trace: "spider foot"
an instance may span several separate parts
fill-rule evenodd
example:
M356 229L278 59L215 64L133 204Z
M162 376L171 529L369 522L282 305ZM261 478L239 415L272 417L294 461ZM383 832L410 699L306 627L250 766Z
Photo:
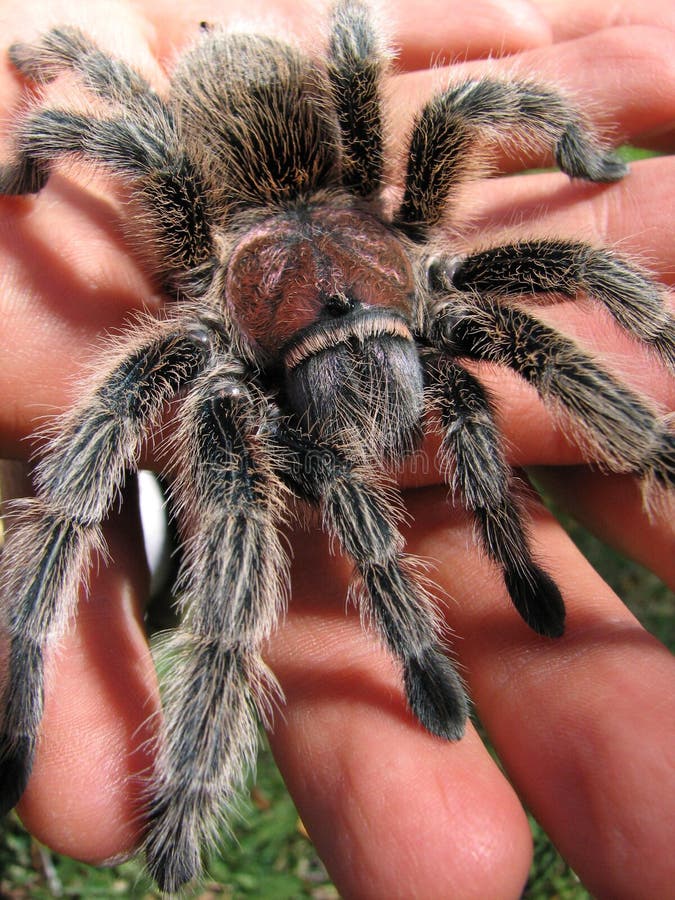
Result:
M149 873L162 891L168 894L174 894L198 876L202 869L201 855L198 841L193 839L193 830L189 826L189 815L182 813L169 801L164 808L153 813L145 846L146 863Z
M26 156L21 156L16 162L0 166L0 196L13 196L37 193L44 187L47 179L46 174L38 162Z
M32 770L42 709L42 652L40 646L31 640L14 639L11 644L4 700L4 715L0 723L0 815L4 815L17 804L25 790Z
M406 657L404 665L404 679L407 698L410 709L427 731L437 736L456 742L463 736L468 715L468 701L461 679L446 656L437 649L427 648L417 655Z
M565 607L561 594L554 580L544 571L534 564L530 564L524 571L522 567L503 572L508 592L515 607L527 625L540 635L551 637L560 637L564 633Z
M32 769L33 759L33 741L28 737L23 737L19 740L13 735L3 732L0 736L0 816L6 815L19 801L26 787Z
M562 171L571 177L587 180L599 183L610 183L622 179L628 173L628 165L613 151L608 151L596 146L577 124L570 123L561 138L556 148L556 161Z
M70 27L56 27L47 32L35 43L18 42L11 45L8 52L11 63L23 76L45 84L55 79L66 65L77 66L79 60L88 56L94 50L93 46L78 29Z

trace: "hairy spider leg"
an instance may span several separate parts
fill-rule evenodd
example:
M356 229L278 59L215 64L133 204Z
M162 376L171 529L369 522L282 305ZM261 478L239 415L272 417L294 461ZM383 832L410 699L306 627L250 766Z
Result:
M231 362L219 361L193 384L180 411L181 422L176 439L176 458L190 462L178 475L171 496L185 529L184 558L177 587L182 624L160 643L158 669L171 674L163 699L164 716L153 775L147 786L149 823L145 846L148 868L162 889L171 893L200 873L200 847L216 838L215 827L226 806L232 807L237 790L254 760L257 743L257 715L268 722L270 690L276 687L260 656L260 644L269 635L284 604L287 587L286 561L278 530L287 492L272 468L273 453L263 427L268 403L239 380L240 369Z
M73 613L77 597L77 589L82 571L92 551L101 545L100 532L96 524L84 524L50 507L49 503L37 498L23 503L8 535L0 567L0 581L6 594L13 597L2 634L9 642L8 667L3 697L3 717L0 726L0 815L4 815L17 804L24 791L31 773L43 710L43 651L56 623Z
M408 151L404 195L394 222L414 239L425 240L430 229L441 221L452 198L453 190L480 166L479 141L491 133L508 139L510 143L518 140L544 149L553 148L557 164L568 175L598 182L616 181L627 172L625 164L613 153L605 150L583 126L577 114L560 94L535 83L498 81L480 78L451 87L433 97L415 118Z
M591 299L602 303L622 328L655 351L671 368L675 369L675 322L666 307L666 291L637 268L606 249L597 249L582 242L544 239L521 241L473 253L458 261L449 261L444 275L442 259L437 262L439 276L458 290L505 297L548 294L547 300L552 301L556 295L573 298L584 292Z
M91 551L101 545L100 526L121 487L126 471L134 467L143 440L162 409L164 403L205 365L206 348L203 330L193 327L191 331L177 330L175 323L158 335L157 323L151 324L142 344L137 342L86 403L63 418L59 431L37 471L38 496L25 501L14 527L10 530L0 564L0 584L5 597L2 605L10 611L7 632L10 643L10 665L4 698L5 714L0 735L0 811L11 809L23 792L31 770L43 707L43 650L46 643L62 631L74 611L80 578Z
M442 429L442 439L438 454L442 469L450 475L453 489L458 491L466 507L473 512L478 526L480 538L487 553L502 569L506 586L514 605L526 623L538 633L552 637L561 636L564 630L565 608L559 589L553 580L533 559L522 511L514 496L514 481L512 471L504 456L502 441L495 422L491 403L486 390L479 380L446 354L435 354L427 361L427 371L431 380L432 405L438 410Z
M53 163L61 157L73 154L103 165L116 174L124 175L134 180L152 226L161 236L158 243L163 252L163 262L168 272L188 269L208 260L212 255L210 217L203 184L197 168L182 148L170 110L154 94L139 115L136 110L121 117L97 118L64 110L48 109L33 113L23 120L18 129L17 159L0 169L0 194L21 194L39 191L47 182Z
M441 623L432 601L414 572L411 560L402 553L403 539L395 524L396 501L357 465L348 458L346 450L340 452L325 442L317 443L305 434L287 428L280 432L281 447L290 454L289 479L298 493L321 507L324 529L336 539L355 564L358 577L354 592L364 621L373 623L391 652L402 663L407 702L412 712L430 733L451 740L461 739L469 710L466 695L460 678L442 649Z
M382 186L384 158L384 145L380 85L389 64L389 55L374 28L369 9L363 3L346 0L334 6L328 49L328 69L333 104L337 113L342 145L342 185L351 192L361 197L370 197L376 194Z
M532 385L547 403L567 413L578 427L576 435L581 444L590 445L607 467L614 472L628 472L643 478L647 487L654 481L664 486L675 483L675 435L669 428L667 418L660 418L649 404L599 365L574 342L521 308L503 305L488 298L478 298L466 293L459 303L457 298L439 308L434 328L437 344L460 356L489 361L510 367Z
M36 43L15 43L9 49L9 57L13 65L26 77L41 83L50 82L65 70L76 70L82 77L85 87L104 99L137 109L139 104L161 102L147 80L138 72L123 61L112 57L99 49L94 42L79 29L72 26L60 26L52 29L43 34Z

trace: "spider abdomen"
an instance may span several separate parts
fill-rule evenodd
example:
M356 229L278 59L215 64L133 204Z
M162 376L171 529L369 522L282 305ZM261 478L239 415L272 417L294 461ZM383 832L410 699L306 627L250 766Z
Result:
M179 122L184 144L209 175L211 189L228 208L233 205L263 204L278 207L279 203L316 190L337 173L337 125L327 113L320 99L328 90L327 79L321 68L298 49L269 36L214 31L203 38L183 59L174 76L171 104Z

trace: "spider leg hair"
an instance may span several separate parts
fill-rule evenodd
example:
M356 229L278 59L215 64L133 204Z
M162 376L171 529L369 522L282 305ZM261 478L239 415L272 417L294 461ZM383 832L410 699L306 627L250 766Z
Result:
M278 531L287 491L271 466L273 457L264 428L268 402L243 384L238 365L221 360L199 378L186 397L176 438L176 460L189 460L189 465L178 472L172 495L186 535L177 592L182 624L159 644L158 670L167 675L163 703L164 717L159 736L154 772L147 786L149 821L145 849L149 870L162 889L171 893L201 872L201 847L215 838L215 826L227 805L231 808L242 779L255 760L258 715L268 722L270 715L270 698L277 686L260 657L260 644L270 633L286 600L287 564Z
M523 241L484 250L453 261L437 260L435 279L459 290L506 297L552 293L574 298L581 292L602 303L622 328L654 350L671 368L675 370L675 322L667 310L665 290L637 268L606 249L596 249L582 242L546 239Z
M47 502L37 498L17 506L0 565L0 589L3 611L3 635L9 642L8 667L4 684L3 715L0 727L0 815L4 815L18 803L26 787L32 768L43 709L43 652L56 623L72 614L77 596L77 585L92 552L101 549L102 540L97 526L82 524L50 508Z
M11 809L23 792L31 770L39 731L43 700L43 650L67 625L77 602L77 588L92 551L101 547L100 523L105 518L123 482L126 471L134 467L143 440L167 400L205 365L208 337L203 329L179 330L174 323L159 330L156 321L133 347L85 401L62 419L36 474L38 496L22 502L8 535L0 563L0 596L9 647L9 670L4 688L4 718L0 731L0 809Z
M61 26L48 30L36 43L17 43L10 46L8 53L11 62L23 76L40 83L50 82L66 70L73 70L81 75L85 87L102 98L135 109L141 104L157 98L148 81L133 68L121 60L112 57L99 49L94 42L79 29L71 26Z
M325 531L338 542L354 563L358 577L354 590L364 621L373 623L391 652L402 664L407 702L413 714L430 733L451 740L459 740L463 734L468 713L468 703L462 681L442 649L442 625L431 598L414 571L412 560L402 553L403 539L396 526L395 515L396 504L385 490L364 469L351 462L347 451L342 452L324 442L319 443L302 433L286 428L280 435L280 444L290 456L289 477L297 494L321 506Z
M513 494L514 487L511 469L504 456L500 434L496 425L489 396L477 378L446 354L436 354L428 360L427 371L431 380L431 402L440 416L442 435L439 456L443 471L451 474L453 490L458 491L467 507L475 516L482 542L489 556L502 567L506 585L514 605L526 623L538 633L552 637L560 636L564 631L565 608L559 589L553 580L533 559L521 509Z
M675 484L675 436L666 417L661 418L650 404L605 370L573 341L519 307L501 304L495 300L466 295L438 307L434 328L436 345L458 355L508 366L533 386L548 404L564 413L577 427L576 438L587 445L611 471L631 473L643 478L646 491L653 485L664 487Z
M181 147L171 113L158 98L153 96L141 111L110 118L99 118L61 109L46 109L29 114L18 126L16 160L0 168L0 194L21 194L38 192L46 184L54 162L64 156L73 155L101 164L114 173L129 178L134 182L152 225L160 237L158 242L168 269L185 269L202 263L212 255L209 205L201 177L194 163Z
M592 134L585 129L577 113L559 93L532 82L501 81L484 78L461 83L437 94L424 106L414 122L409 144L404 194L394 222L412 237L424 241L429 229L442 221L455 188L476 170L476 150L487 132L545 149L553 147L558 165L566 174L596 182L610 182L622 178L627 170L625 164L611 152L604 149Z
M342 184L358 196L368 197L377 193L382 185L384 144L380 85L389 63L389 55L373 25L369 8L358 0L343 0L334 6L331 32L329 38L328 71L333 102L340 127L342 150Z
M219 209L233 220L236 214L254 207L278 209L280 204L292 203L335 181L338 169L338 132L336 118L327 101L330 89L326 69L296 47L269 36L214 30L205 33L200 41L182 57L172 77L170 104L181 124L183 140L188 153L200 162L200 169L209 178L209 188Z

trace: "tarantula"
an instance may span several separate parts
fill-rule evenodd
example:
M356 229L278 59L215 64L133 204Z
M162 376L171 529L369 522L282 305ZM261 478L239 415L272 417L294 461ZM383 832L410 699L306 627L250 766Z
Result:
M283 607L288 573L280 533L291 498L320 507L323 526L353 560L359 608L400 663L409 708L429 732L452 741L461 738L467 716L466 692L443 647L439 616L404 550L388 472L417 448L430 413L441 433L439 460L454 493L472 511L485 553L500 567L514 607L532 629L551 638L564 632L564 604L555 582L533 559L525 521L488 395L466 361L488 360L515 370L574 424L604 464L666 490L675 481L675 438L653 409L568 339L538 320L517 301L530 295L586 293L604 305L620 326L675 368L675 338L661 289L637 269L607 250L565 240L526 240L458 256L441 248L456 189L473 172L475 153L487 137L514 138L549 149L569 176L610 183L626 174L624 164L596 140L573 107L556 91L532 82L482 78L448 86L421 108L410 129L403 188L395 202L388 199L380 90L391 59L364 3L342 0L333 9L326 53L317 58L271 36L223 31L203 24L199 40L178 60L167 97L159 96L136 70L104 53L75 27L54 28L33 44L12 46L10 60L25 77L45 82L71 69L99 102L96 113L37 106L17 123L15 160L0 170L1 194L37 193L62 157L74 154L127 179L143 212L167 291L176 298L161 315L136 320L80 403L59 421L36 471L37 495L21 505L2 560L2 587L10 651L0 746L2 806L9 808L20 798L31 769L43 706L43 648L67 623L88 558L102 543L100 528L127 473L133 470L168 401L178 396L177 427L166 455L173 480L170 502L180 521L183 559L175 590L183 623L163 641L170 671L154 770L148 780L146 855L150 872L164 890L173 891L199 873L202 846L242 780L275 685L258 652Z

